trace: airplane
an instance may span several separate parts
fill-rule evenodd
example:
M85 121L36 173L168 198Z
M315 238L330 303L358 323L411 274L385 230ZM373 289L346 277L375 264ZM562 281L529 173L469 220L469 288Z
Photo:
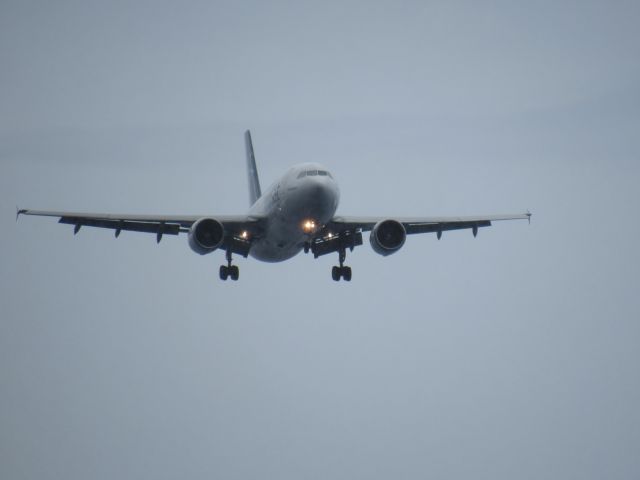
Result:
M377 216L350 216L336 215L340 195L340 191L332 173L319 163L304 163L293 166L262 195L250 131L245 131L246 162L248 179L250 208L246 215L140 215L87 213L17 209L16 220L22 215L59 217L59 223L74 225L74 235L84 226L114 229L116 238L124 231L155 233L158 244L164 235L187 234L190 248L202 256L218 250L225 251L227 264L219 267L220 280L239 280L239 267L232 262L232 255L250 256L264 262L281 262L293 257L302 251L313 254L314 258L337 252L339 265L332 268L332 280L352 281L352 269L345 265L346 253L363 244L363 232L370 232L369 238L372 249L380 255L387 256L397 252L404 245L407 235L435 232L439 241L444 231L470 229L475 237L479 228L491 226L493 221L525 219L530 221L531 213L458 217L406 217L392 218Z

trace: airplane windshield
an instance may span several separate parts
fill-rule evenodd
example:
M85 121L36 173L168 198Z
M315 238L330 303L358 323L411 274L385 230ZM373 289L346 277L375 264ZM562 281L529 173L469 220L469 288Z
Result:
M301 171L297 176L298 180L306 176L317 176L315 175L323 176L327 176L331 178L333 178L331 174L327 171L321 170L310 170L306 171Z

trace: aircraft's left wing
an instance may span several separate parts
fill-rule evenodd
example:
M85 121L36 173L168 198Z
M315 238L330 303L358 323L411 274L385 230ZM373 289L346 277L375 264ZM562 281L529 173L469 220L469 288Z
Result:
M529 219L532 215L528 212L521 214L493 215L457 217L370 217L336 216L324 227L308 246L316 257L337 251L342 253L347 248L353 250L354 246L363 245L362 232L373 230L377 224L401 223L403 232L387 230L383 235L391 235L390 240L393 246L383 247L384 256L397 250L404 242L405 234L436 233L439 240L443 231L466 229L471 229L476 236L479 228L491 226L493 221Z
M449 230L472 229L475 233L478 227L486 227L491 226L491 222L496 221L524 219L530 220L531 212L520 214L491 215L481 216L443 217L373 217L335 216L327 226L329 230L338 233L345 230L353 230L370 231L378 222L386 220L394 220L403 224L407 234L413 234L435 232L437 233Z
M177 235L181 232L187 232L193 223L202 218L214 218L222 223L227 233L233 236L241 236L243 232L248 232L253 238L261 233L261 225L260 218L243 215L142 215L120 214L91 213L56 211L48 211L21 209L17 211L16 218L20 215L28 215L58 217L60 223L74 225L74 233L78 232L82 226L105 228L115 230L115 237L119 236L121 231L130 231L151 233L155 234L158 243L164 234Z

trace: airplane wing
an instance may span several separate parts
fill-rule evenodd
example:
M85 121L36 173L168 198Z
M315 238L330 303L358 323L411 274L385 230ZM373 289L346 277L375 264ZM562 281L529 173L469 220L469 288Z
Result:
M530 220L532 214L528 212L521 214L489 215L483 216L443 217L369 217L335 216L327 226L328 230L334 233L339 233L346 230L351 230L370 231L378 222L391 219L402 223L405 229L407 234L412 234L436 232L440 238L442 232L448 230L471 229L477 233L477 228L491 226L491 222L496 221L524 219Z
M221 222L227 232L234 236L240 237L244 231L255 237L259 236L262 229L260 218L243 215L142 215L120 214L91 213L56 211L48 211L21 209L16 212L16 219L21 215L28 215L58 217L58 223L74 225L74 233L78 232L82 226L105 228L115 230L115 237L119 236L121 231L132 231L150 233L155 233L158 243L164 234L177 235L181 232L188 232L192 224L202 218L213 218Z
M343 252L347 249L353 250L357 245L363 245L362 232L373 230L378 223L397 222L401 223L404 230L395 240L398 246L390 247L381 253L387 255L398 249L404 242L405 234L436 233L439 240L443 231L466 229L471 229L475 237L478 232L478 228L491 226L493 221L526 219L530 221L531 212L521 214L450 217L371 217L335 216L319 233L306 248L312 251L315 257L338 251Z

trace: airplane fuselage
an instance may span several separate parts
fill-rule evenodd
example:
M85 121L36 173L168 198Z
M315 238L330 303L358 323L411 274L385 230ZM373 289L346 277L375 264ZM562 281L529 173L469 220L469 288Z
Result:
M256 202L250 209L249 214L266 218L265 233L253 241L250 253L252 257L265 262L278 262L286 260L296 255L304 248L304 244L313 238L314 234L333 218L339 202L339 187L329 171L318 163L305 163L294 166L278 181L272 185Z

